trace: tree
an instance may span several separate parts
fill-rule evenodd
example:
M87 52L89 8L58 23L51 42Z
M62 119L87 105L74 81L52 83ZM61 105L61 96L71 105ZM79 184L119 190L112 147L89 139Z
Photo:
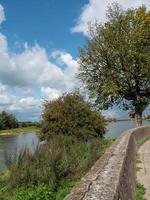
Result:
M0 130L10 129L13 128L17 128L19 125L17 119L13 115L8 113L4 111L0 113Z
M142 125L142 113L149 104L150 100L150 11L147 11L146 7L144 6L134 9L123 10L119 5L115 3L108 7L107 13L107 21L103 24L96 23L90 26L89 32L90 36L86 44L80 51L80 61L79 77L83 82L86 89L88 89L90 95L95 100L95 104L101 109L107 109L115 105L119 106L121 109L130 111L130 116L134 117L137 126Z
M84 101L83 97L78 93L80 92L74 92L72 93L64 94L64 95L60 97L56 100L48 102L48 101L45 102L42 117L42 134L43 138L48 139L48 140L58 135L63 135L72 136L81 140L87 141L91 138L97 137L102 138L105 132L105 121L103 117L98 112L94 111L93 110L91 104L85 101Z

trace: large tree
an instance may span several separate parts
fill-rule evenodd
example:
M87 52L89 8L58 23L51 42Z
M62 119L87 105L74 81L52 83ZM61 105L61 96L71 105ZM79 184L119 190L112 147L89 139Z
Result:
M123 10L118 4L114 3L107 9L107 20L105 23L101 24L96 23L90 26L89 31L90 35L86 45L80 50L80 62L79 77L83 82L85 86L89 91L91 96L100 109L107 109L115 104L124 110L128 110L131 117L134 117L137 126L142 124L142 113L149 104L150 100L150 11L147 10L145 6L134 9Z

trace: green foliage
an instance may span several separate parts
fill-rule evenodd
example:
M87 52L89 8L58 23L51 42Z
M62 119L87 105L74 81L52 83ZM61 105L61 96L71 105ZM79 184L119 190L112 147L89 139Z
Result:
M17 195L13 200L18 200L25 196L24 198L28 200L29 199L29 194L35 198L35 199L39 197L38 194L44 195L43 200L47 199L47 195L51 194L52 200L61 200L70 190L73 187L74 183L82 177L102 154L104 151L112 142L111 140L101 139L102 140L94 139L84 143L76 139L69 136L58 135L49 142L49 144L41 146L37 149L33 156L29 151L26 150L21 153L17 161L15 162L11 160L8 162L9 166L8 165L9 173L6 180L4 177L0 182L1 189L0 190L0 195L2 194L6 197ZM45 186L40 186L42 182ZM48 190L43 188L48 188ZM24 188L23 190L20 188ZM32 187L35 186L35 188Z
M35 122L27 121L20 121L19 124L19 128L26 127L31 127L31 126L40 128L41 127L41 123L40 122L36 122L35 120Z
M56 194L55 199L56 200L63 200L66 195L69 194L69 193L74 185L75 185L76 182L72 182L72 181L66 184L66 185L59 188Z
M56 100L48 102L45 102L42 117L43 118L42 125L42 132L43 132L42 136L46 139L51 140L51 137L55 137L57 135L66 135L75 137L81 140L88 140L91 138L95 138L97 137L102 138L105 132L105 121L103 117L98 112L94 111L90 103L84 101L83 97L77 92L66 94Z
M19 125L17 119L13 115L8 113L4 111L0 113L0 130L10 129L13 128L17 128Z
M138 159L136 161L137 165L138 164L142 163L142 161Z
M27 189L25 188L18 189L18 191L17 191L15 196L12 198L10 199L13 200L54 200L52 195L50 191L49 190L48 186L47 186L43 184L38 185L40 186L36 186L32 188Z
M137 183L136 186L136 200L147 200L144 198L145 190L145 189L143 185L139 183Z
M142 113L150 101L150 30L150 12L146 10L145 6L134 9L132 8L125 11L116 3L108 8L107 15L107 22L103 24L97 24L91 25L89 32L90 32L90 38L86 45L80 50L80 67L78 76L83 82L86 87L100 109L107 109L114 105L118 105L125 110L131 110L134 117L136 118L136 114L141 119Z

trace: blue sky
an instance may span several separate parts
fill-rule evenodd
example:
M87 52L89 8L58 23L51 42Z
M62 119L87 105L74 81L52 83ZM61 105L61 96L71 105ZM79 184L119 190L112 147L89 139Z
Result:
M16 50L15 43L16 42L22 43L26 41L31 45L33 45L35 41L41 46L45 47L49 52L56 49L60 49L70 53L77 58L78 54L78 48L84 44L85 40L82 34L71 34L70 28L74 26L77 18L80 14L82 6L89 2L86 0L67 0L63 1L57 0L15 0L11 1L3 0L1 2L5 10L6 17L7 21L2 25L2 32L7 36L9 45L13 49L11 50Z
M78 72L78 62L79 56L78 49L84 45L88 37L88 23L96 20L101 22L105 21L105 11L108 4L113 2L113 0L39 0L0 0L0 111L6 110L16 115L20 120L38 120L40 115L43 99L48 99L50 100L58 98L62 93L70 91L80 84L74 75ZM137 7L144 3L150 9L150 4L149 0L117 0L124 8L133 7ZM110 117L127 117L127 113L122 112L117 108L106 111L105 114Z

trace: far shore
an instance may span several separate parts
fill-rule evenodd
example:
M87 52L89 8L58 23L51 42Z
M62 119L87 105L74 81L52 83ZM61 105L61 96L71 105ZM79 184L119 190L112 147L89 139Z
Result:
M6 136L20 134L30 132L34 132L39 133L41 129L38 127L33 126L29 126L29 127L16 128L14 129L0 130L0 136Z

